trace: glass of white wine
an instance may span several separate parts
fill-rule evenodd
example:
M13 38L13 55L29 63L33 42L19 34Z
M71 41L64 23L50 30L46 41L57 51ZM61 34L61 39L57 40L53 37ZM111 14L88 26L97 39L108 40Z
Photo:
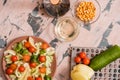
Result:
M78 24L76 20L74 18L68 17L63 17L58 19L56 24L55 27L55 35L58 40L63 41L72 41L73 40L78 36L79 32L80 24Z

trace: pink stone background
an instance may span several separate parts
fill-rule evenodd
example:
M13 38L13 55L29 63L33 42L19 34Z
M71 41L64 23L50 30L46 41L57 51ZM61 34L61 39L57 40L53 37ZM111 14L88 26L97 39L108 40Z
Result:
M0 0L0 46L4 45L3 42L7 42L8 43L12 40L18 37L28 35L34 35L44 39L45 40L49 43L51 43L56 48L57 66L57 70L55 76L53 80L69 80L69 76L70 72L69 70L70 66L70 60L69 53L66 53L66 51L71 43L72 46L87 47L105 47L111 45L117 44L120 45L120 39L119 35L120 31L120 16L119 14L120 10L119 6L120 0L98 0L99 3L101 8L101 14L98 20L94 23L90 25L86 26L81 26L80 29L80 33L78 37L73 41L69 42L61 42L55 39L55 36L53 32L54 26L53 22L52 24L53 18L47 15L40 9L39 10L37 13L37 14L33 12L33 9L38 5L37 2L41 4L41 0ZM70 0L71 5L70 8L70 9L63 17L69 16L70 17L74 17L74 6L77 2L79 0ZM35 21L34 20L35 16L36 17L42 18L35 20L36 24L39 25L37 30L33 30L34 27L29 24L27 20L28 20L29 14L31 14L34 18L32 18L31 20ZM0 57L2 57L1 55L3 54L2 51L4 48L5 47L0 47L0 51L1 51ZM4 80L6 79L1 79L4 77L2 76L0 78L0 80ZM2 75L2 71L0 69L0 76L1 74ZM6 2L3 6L4 1L6 1ZM43 20L42 22L40 21L41 19ZM44 15L41 14L44 13ZM35 35L38 34L40 35Z

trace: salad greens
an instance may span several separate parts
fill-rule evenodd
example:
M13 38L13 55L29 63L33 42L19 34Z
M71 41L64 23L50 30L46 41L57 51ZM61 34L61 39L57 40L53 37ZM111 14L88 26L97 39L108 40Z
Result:
M37 55L32 55L31 58L32 59L29 61L34 62L40 63L38 59L39 56Z
M23 47L21 42L19 42L15 45L14 49L17 53L21 53L20 52Z
M52 80L50 76L46 75L45 74L44 80Z
M42 49L41 51L40 49L40 54L42 54L46 53L46 50Z

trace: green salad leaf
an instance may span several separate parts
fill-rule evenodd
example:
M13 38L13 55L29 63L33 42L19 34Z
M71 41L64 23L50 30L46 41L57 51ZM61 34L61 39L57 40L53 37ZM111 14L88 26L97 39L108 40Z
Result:
M47 80L52 80L50 76L46 75L45 75L44 79Z

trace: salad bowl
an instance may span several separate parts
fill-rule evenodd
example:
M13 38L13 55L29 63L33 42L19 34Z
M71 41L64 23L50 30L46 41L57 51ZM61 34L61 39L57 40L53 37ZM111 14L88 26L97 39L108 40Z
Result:
M34 40L34 43L37 43L40 42L40 43L44 43L48 45L48 49L49 47L52 47L45 41L43 39L34 36L22 36L22 37L17 38L10 42L6 48L4 52L4 54L2 58L2 68L3 68L3 71L5 75L5 77L7 80L14 80L14 79L11 79L11 77L9 76L9 72L7 73L7 69L8 67L7 67L8 66L7 63L5 59L6 59L6 56L8 56L10 53L7 53L5 52L6 50L10 50L13 49L13 45L15 45L16 43L18 43L22 41L24 42L24 40L28 40L29 38L32 38ZM52 54L52 58L54 59L51 61L51 65L49 66L50 67L51 73L48 74L48 76L50 76L52 78L54 75L55 74L55 70L56 70L56 58L55 58L55 53L54 54ZM29 65L29 61L25 63L28 63L28 65ZM23 62L23 65L26 65L24 64L25 62ZM39 64L44 64L41 62ZM35 53L32 53L33 56ZM31 70L32 68L29 66ZM15 63L14 61L12 63ZM27 68L26 66L25 68ZM28 69L28 70L30 70ZM48 70L46 69L46 70ZM48 72L46 71L46 72ZM39 77L37 76L37 77ZM37 79L35 78L35 79ZM46 50L47 50L47 49ZM28 50L29 51L29 50ZM48 54L49 55L49 54ZM20 59L19 59L20 60ZM47 63L47 62L46 62ZM19 64L18 64L19 65ZM18 70L19 71L19 70ZM35 75L36 76L36 75ZM43 77L44 78L44 77ZM28 80L28 79L27 79Z

